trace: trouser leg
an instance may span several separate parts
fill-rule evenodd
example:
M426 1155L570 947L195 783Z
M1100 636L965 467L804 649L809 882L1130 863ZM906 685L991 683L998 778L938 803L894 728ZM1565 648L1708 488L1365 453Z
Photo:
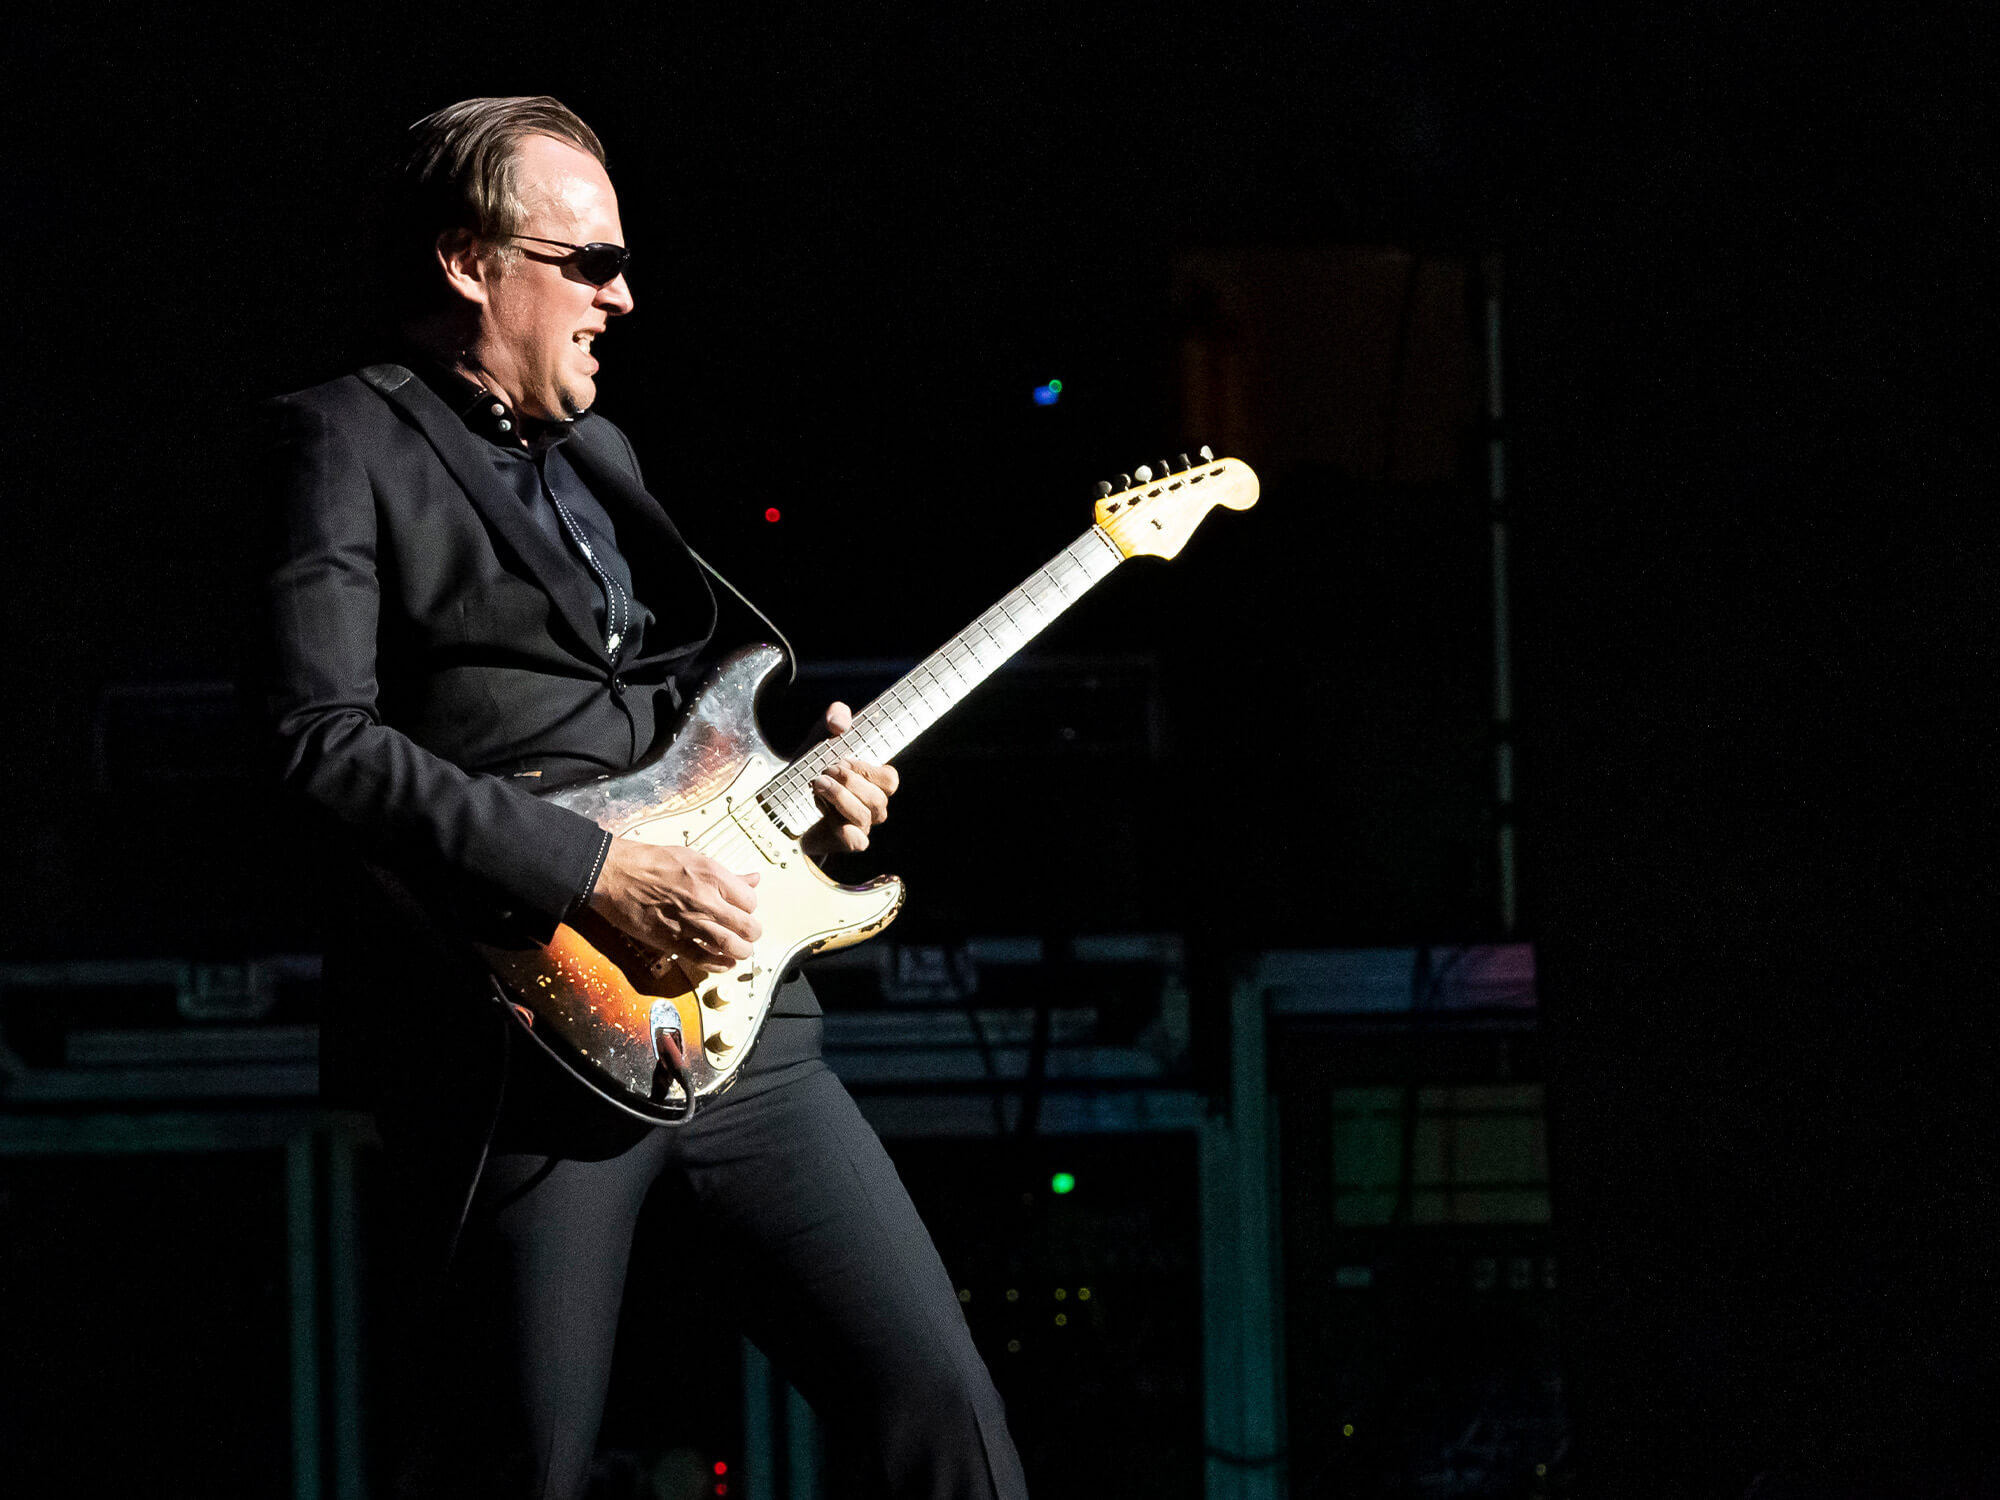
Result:
M971 1338L943 1265L884 1149L836 1078L815 1061L792 1070L784 1085L718 1109L675 1136L678 1188L698 1208L696 1250L717 1294L732 1303L750 1335L795 1382L827 1423L860 1435L879 1455L888 1494L899 1500L1022 1500L1027 1490L998 1395Z
M584 1491L605 1401L632 1237L638 1213L657 1170L661 1143L648 1139L620 1157L591 1161L508 1153L488 1161L451 1276L448 1316L462 1349L453 1401L459 1415L450 1467L469 1494L572 1500Z

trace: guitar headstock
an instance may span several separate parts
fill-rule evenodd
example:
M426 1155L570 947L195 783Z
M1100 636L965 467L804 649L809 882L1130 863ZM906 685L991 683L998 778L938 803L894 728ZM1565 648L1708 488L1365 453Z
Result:
M1095 510L1096 524L1111 537L1124 556L1151 555L1169 559L1176 557L1207 512L1217 504L1238 511L1254 506L1261 490L1255 472L1239 460L1216 457L1204 446L1192 463L1185 453L1171 464L1139 467L1132 476L1118 475L1120 487L1101 482Z

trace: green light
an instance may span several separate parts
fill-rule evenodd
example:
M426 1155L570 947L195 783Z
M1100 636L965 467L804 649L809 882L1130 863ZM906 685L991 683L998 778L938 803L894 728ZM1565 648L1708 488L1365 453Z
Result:
M1058 395L1062 392L1063 387L1062 382L1058 379L1053 379L1047 382L1048 389L1052 392Z
M1070 1193L1076 1187L1076 1180L1072 1173L1065 1172L1056 1172L1050 1180L1051 1189L1055 1194L1062 1195Z

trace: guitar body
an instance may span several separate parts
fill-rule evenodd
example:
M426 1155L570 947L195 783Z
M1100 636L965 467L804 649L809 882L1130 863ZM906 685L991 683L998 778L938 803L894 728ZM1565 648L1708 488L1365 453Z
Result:
M636 770L548 794L548 800L591 818L616 837L696 847L740 874L759 873L757 916L764 931L750 958L721 973L709 973L644 946L591 914L558 929L550 943L505 948L482 944L485 959L510 992L530 1034L574 1073L614 1104L655 1123L676 1123L692 1114L695 1100L729 1088L758 1039L779 982L805 956L858 943L892 922L904 899L903 884L892 876L849 887L830 880L798 847L801 833L781 826L756 795L788 762L765 743L755 721L756 696L782 659L776 647L760 644L732 653L689 702L671 745L660 757ZM675 1035L682 1071L663 1064L662 1027Z

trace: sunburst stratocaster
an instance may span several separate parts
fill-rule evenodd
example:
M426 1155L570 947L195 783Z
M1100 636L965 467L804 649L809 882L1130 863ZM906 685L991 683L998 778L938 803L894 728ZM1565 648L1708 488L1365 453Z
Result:
M589 817L619 838L695 847L736 872L759 872L757 916L763 933L750 958L721 973L707 973L640 944L591 914L558 929L550 943L482 949L532 1036L609 1101L652 1122L675 1125L692 1116L701 1099L729 1088L754 1048L780 978L801 957L858 943L892 922L905 897L901 881L888 875L854 887L832 882L800 848L800 839L822 816L809 783L833 762L850 757L886 764L1123 560L1140 555L1174 558L1210 508L1247 509L1260 493L1256 475L1240 461L1210 458L1205 448L1200 462L1117 491L1103 484L1091 528L860 712L847 732L790 761L770 750L754 721L755 698L783 657L772 645L747 646L726 659L689 703L668 749L642 768L549 794L548 800Z

